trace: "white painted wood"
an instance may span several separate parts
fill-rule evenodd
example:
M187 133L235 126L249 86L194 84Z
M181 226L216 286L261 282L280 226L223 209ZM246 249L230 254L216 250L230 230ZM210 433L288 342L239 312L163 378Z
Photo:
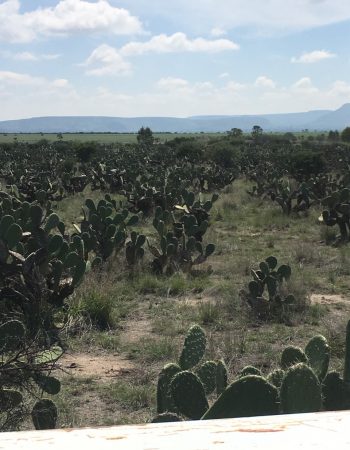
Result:
M340 412L275 416L250 418L184 422L96 428L74 429L4 433L0 433L0 450L16 450L126 450L258 450L350 450L350 411Z

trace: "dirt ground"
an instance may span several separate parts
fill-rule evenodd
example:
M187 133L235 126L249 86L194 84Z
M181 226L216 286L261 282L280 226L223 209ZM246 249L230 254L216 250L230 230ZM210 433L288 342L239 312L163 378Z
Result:
M133 362L120 355L112 354L103 354L81 353L70 354L68 353L61 358L58 365L64 374L68 376L72 376L92 378L101 382L107 382L121 375L130 374L135 368Z

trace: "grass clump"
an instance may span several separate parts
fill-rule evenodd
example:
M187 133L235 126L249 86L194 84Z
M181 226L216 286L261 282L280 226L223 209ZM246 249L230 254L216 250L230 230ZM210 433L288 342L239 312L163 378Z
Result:
M170 359L173 359L175 356L177 351L177 347L176 343L173 338L167 336L165 337L156 337L158 338L148 337L143 339L139 341L132 344L129 344L129 348L126 349L130 358L133 359L137 359L147 363L152 363Z
M91 273L87 278L83 286L78 289L70 304L69 312L73 323L79 322L83 325L98 329L102 331L116 328L119 321L127 316L132 307L131 293L124 289L119 283L115 283L111 273L107 273L102 276L98 273Z

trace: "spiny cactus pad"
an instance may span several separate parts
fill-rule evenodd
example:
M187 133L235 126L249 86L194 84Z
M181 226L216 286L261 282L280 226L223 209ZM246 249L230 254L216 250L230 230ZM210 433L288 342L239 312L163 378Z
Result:
M172 378L182 369L176 364L170 363L165 366L160 373L158 378L157 391L157 411L159 415L167 411L172 411L176 410L170 389L170 385Z
M0 353L5 353L9 351L18 349L18 348L23 340L25 335L25 329L23 323L17 320L10 320L0 325Z
M253 366L245 366L241 371L239 374L239 378L241 378L248 375L256 375L260 376L262 375L260 370L257 368Z
M0 413L2 412L6 412L20 405L20 404L23 400L22 394L18 391L10 389L0 389Z
M282 382L280 393L282 409L283 413L299 413L316 412L321 410L322 404L321 387L318 379L313 370L304 363L301 363L289 368Z
M309 363L315 373L321 382L327 374L329 364L330 356L330 349L325 336L319 335L312 338L308 343L305 349L305 353L308 357Z
M217 363L216 370L216 392L218 397L226 388L228 383L228 373L227 368L224 361L220 359Z
M308 363L308 361L307 357L303 351L303 350L298 347L292 346L287 346L283 351L281 357L281 368L283 369L287 369L295 364L300 363Z
M57 408L55 404L51 400L47 399L42 399L37 402L34 406L31 413L32 419L34 425L37 430L54 429L56 425L57 417Z
M272 384L278 388L280 388L284 377L285 375L285 371L281 369L277 369L273 371L268 375L267 380Z
M253 375L248 375L233 382L221 395L202 418L203 420L214 419L271 415L278 414L279 409L278 398L278 391L276 387L271 384L261 376Z
M212 361L207 361L201 365L196 371L197 376L199 377L204 387L205 391L206 394L210 394L215 390L216 386L216 378L217 366L216 362Z
M205 394L203 385L198 376L188 371L182 371L175 375L172 380L170 386L173 399L176 406L181 413L190 419L200 419L207 410L209 406Z
M206 346L206 336L204 330L198 325L193 325L189 330L185 340L182 352L179 359L179 364L182 369L185 370L189 369L198 364L202 358L205 352Z
M350 386L342 380L339 373L334 370L326 375L323 381L322 387L322 391L324 408L329 411L340 410L345 410L350 408Z

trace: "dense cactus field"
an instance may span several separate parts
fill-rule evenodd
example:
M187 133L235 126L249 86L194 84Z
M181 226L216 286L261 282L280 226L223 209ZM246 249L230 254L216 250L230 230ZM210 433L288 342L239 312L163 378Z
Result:
M149 129L140 129L135 143L52 140L0 142L0 430L6 430L198 419L209 419L350 408L350 310L349 295L350 265L350 206L349 145L331 139L297 139L290 133L276 136L260 133L193 137L178 136L160 143Z

